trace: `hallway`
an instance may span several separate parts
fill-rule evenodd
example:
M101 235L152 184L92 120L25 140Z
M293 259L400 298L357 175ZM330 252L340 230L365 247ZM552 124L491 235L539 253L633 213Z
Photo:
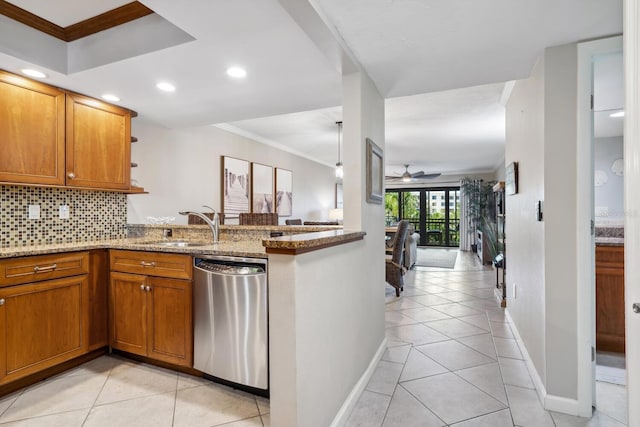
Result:
M386 288L386 334L388 347L346 425L351 426L456 426L461 427L482 426L493 427L512 426L533 427L604 426L621 427L626 419L626 399L623 387L605 383L597 383L597 398L601 411L596 411L590 420L547 411L543 409L504 311L494 299L495 273L490 267L483 267L472 253L460 252L454 269L416 267L405 275L405 290L402 297L396 298L392 287Z

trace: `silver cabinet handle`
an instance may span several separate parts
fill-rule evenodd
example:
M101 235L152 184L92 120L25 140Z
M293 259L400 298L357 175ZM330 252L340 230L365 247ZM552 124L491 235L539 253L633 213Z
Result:
M640 303L634 303L632 306L633 311L637 314L640 313Z
M73 172L69 172L67 175L68 178L71 179L75 179L76 176L75 175Z
M52 271L56 269L57 268L57 264L55 262L54 264L47 266L43 267L37 266L34 267L33 270L35 273Z
M145 289L145 285L140 285L140 288L143 292Z
M141 261L140 264L141 266L146 267L155 267L156 263L154 262L150 262L150 263L143 261Z
M5 303L5 299L0 299L0 306L3 306Z
M151 291L151 287L147 285L145 288L146 291L149 292Z

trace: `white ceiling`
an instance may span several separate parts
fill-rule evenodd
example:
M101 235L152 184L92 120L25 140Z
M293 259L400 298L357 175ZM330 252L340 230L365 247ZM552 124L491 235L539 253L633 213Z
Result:
M407 162L418 169L448 173L483 170L497 166L504 152L504 115L498 102L504 81L526 78L544 47L622 33L622 0L484 0L480 2L469 0L311 0L374 81L387 100L387 164L391 171ZM0 31L0 68L15 72L27 65L43 68L50 76L47 82L97 97L108 91L120 95L122 104L139 112L139 120L149 120L168 127L179 127L227 123L332 165L337 159L337 140L335 122L340 115L341 75L302 20L294 20L283 5L286 0L192 0L184 3L171 0L142 0L145 5L196 40L71 74L56 72L34 53L33 44L22 38L19 50L9 42L15 35ZM127 2L66 0L47 2L32 0L10 1L63 27ZM225 76L226 67L238 64L247 68L248 77L240 82ZM178 88L174 94L159 93L154 84L160 79L172 81ZM271 116L295 113L284 117Z
M542 53L544 48L605 35L622 33L622 1L616 0L448 0L315 0L328 16L385 97L400 96L514 80L528 77L536 59Z

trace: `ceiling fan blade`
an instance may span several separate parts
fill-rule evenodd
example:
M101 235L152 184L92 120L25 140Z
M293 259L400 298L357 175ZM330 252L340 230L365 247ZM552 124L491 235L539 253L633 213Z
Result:
M411 172L411 177L414 178L420 177L420 176L424 175L424 171L420 171L412 173Z
M414 179L432 179L440 176L442 174L440 173L432 173L430 174L423 174L419 176L415 176Z
M385 176L385 179L388 180L397 180L403 178L400 176Z

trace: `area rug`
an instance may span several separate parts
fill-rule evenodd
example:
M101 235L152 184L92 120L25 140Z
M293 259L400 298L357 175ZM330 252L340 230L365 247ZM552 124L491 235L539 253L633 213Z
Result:
M458 253L458 249L428 248L417 248L417 257L415 266L420 267L433 267L454 269Z

